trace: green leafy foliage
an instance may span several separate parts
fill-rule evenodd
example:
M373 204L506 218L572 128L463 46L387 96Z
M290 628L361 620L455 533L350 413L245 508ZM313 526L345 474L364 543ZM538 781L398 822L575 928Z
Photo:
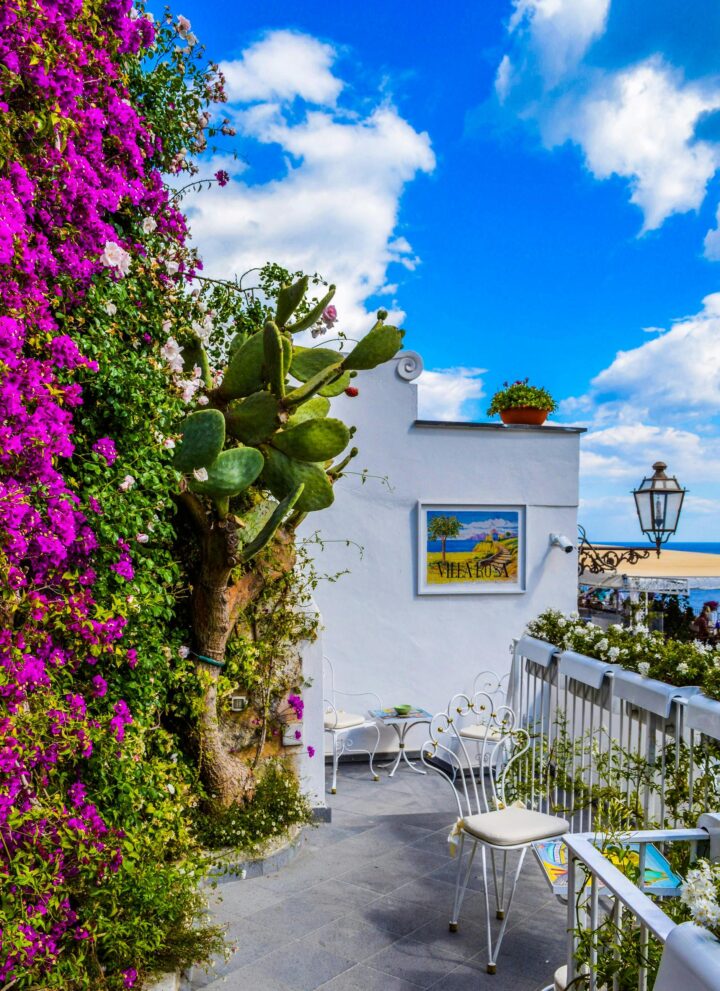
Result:
M557 409L557 404L548 391L542 388L529 385L528 378L511 383L504 383L504 388L493 395L491 403L487 411L488 415L494 415L504 410L525 407L546 410L551 413Z

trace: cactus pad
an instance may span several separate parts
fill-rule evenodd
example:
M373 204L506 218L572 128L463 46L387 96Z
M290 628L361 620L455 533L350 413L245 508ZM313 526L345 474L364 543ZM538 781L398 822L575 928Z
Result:
M227 499L240 493L257 479L263 468L263 456L257 449L250 447L239 447L223 451L207 469L208 477L207 481L199 481L192 476L187 484L191 490L199 494L204 494L216 499Z
M209 467L216 459L222 450L225 442L225 422L221 411L213 409L207 409L192 413L181 424L182 438L175 450L174 461L175 467L180 471L186 473L198 468Z
M225 416L227 429L232 436L245 444L255 445L265 440L277 429L277 418L279 409L277 400L270 392L260 391L232 404Z
M300 304L307 290L309 282L309 276L303 276L298 281L291 285L283 287L278 294L275 321L280 327L284 326Z
M392 326L379 324L374 327L355 347L346 357L343 364L344 369L348 370L355 369L360 370L371 369L391 359L401 348L404 332Z
M280 399L284 396L284 386L285 378L283 356L283 339L276 324L269 320L265 325L263 333L264 367L265 374L274 395Z
M349 372L344 372L340 377L330 382L319 390L319 395L323 397L334 397L340 395L350 384L351 380L351 376Z
M328 366L297 388L288 393L285 397L285 406L290 409L299 405L305 402L312 397L325 386L340 375L342 371L342 364L339 359L337 364Z
M303 317L291 325L287 327L288 332L295 333L308 329L320 320L324 310L328 306L335 294L335 286L331 285L327 294Z
M321 395L317 395L312 398L300 406L292 416L287 420L286 429L296 426L300 423L308 420L325 417L328 413L330 409L330 401Z
M272 439L273 446L290 457L305 462L318 462L330 460L342 452L350 441L350 432L343 422L337 419L327 418L306 420L298 425L275 434Z
M280 502L255 538L244 545L240 555L241 561L246 562L252 559L270 543L286 515L294 506L302 494L304 487L302 483Z
M289 373L299 381L304 382L320 372L327 367L341 361L343 356L336 351L330 349L310 348L295 346Z
M257 391L262 387L263 381L262 375L264 360L264 352L263 331L258 331L237 349L230 360L221 385L217 392L225 399L234 399L249 395Z
M292 493L301 483L305 486L294 507L301 512L310 512L325 508L332 504L334 497L332 485L325 471L318 465L296 461L275 448L266 448L265 464L262 476L262 481L277 499L282 500Z

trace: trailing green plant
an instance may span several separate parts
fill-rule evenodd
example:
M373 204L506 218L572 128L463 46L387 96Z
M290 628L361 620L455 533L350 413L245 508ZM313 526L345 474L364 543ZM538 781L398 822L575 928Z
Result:
M720 699L720 644L708 644L699 640L687 641L668 638L658 631L650 631L643 623L625 628L616 623L605 629L584 620L575 612L567 616L553 609L544 612L529 624L526 631L532 636L554 644L561 649L570 649L601 660L619 664L630 670L677 686L698 685L708 697Z
M525 407L544 410L552 414L557 408L557 403L546 389L540 387L530 386L528 378L511 383L505 382L503 388L495 392L487 411L489 417L505 410Z
M274 758L264 763L262 770L258 776L253 800L244 804L235 803L223 811L214 810L210 813L201 809L197 811L194 822L196 833L203 844L212 849L231 848L234 852L249 857L260 855L269 841L285 835L291 828L312 823L312 810L308 798L304 795L296 774L286 759Z

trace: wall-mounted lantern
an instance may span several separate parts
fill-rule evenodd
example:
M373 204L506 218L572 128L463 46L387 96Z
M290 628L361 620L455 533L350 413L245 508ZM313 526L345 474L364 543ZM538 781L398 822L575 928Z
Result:
M667 466L664 462L659 461L653 464L654 474L650 477L645 477L638 488L633 490L636 507L641 529L655 545L656 551L659 558L661 546L676 532L685 494L687 490L681 487L676 477L664 474Z

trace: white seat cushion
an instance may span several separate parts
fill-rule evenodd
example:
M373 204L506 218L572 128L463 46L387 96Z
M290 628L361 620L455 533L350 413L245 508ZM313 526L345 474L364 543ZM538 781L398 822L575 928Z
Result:
M362 725L367 719L362 715L350 713L341 710L337 710L337 722L335 712L331 710L325 712L324 724L326 729L338 729L336 730L346 729Z
M564 819L535 811L511 806L503 809L464 818L463 825L464 831L485 842L498 846L512 846L524 844L561 835L569 830L569 823Z
M489 741L498 742L503 738L503 734L495 727L491 727L485 724L475 724L463 727L459 731L460 737L471 740L483 741L486 737Z

